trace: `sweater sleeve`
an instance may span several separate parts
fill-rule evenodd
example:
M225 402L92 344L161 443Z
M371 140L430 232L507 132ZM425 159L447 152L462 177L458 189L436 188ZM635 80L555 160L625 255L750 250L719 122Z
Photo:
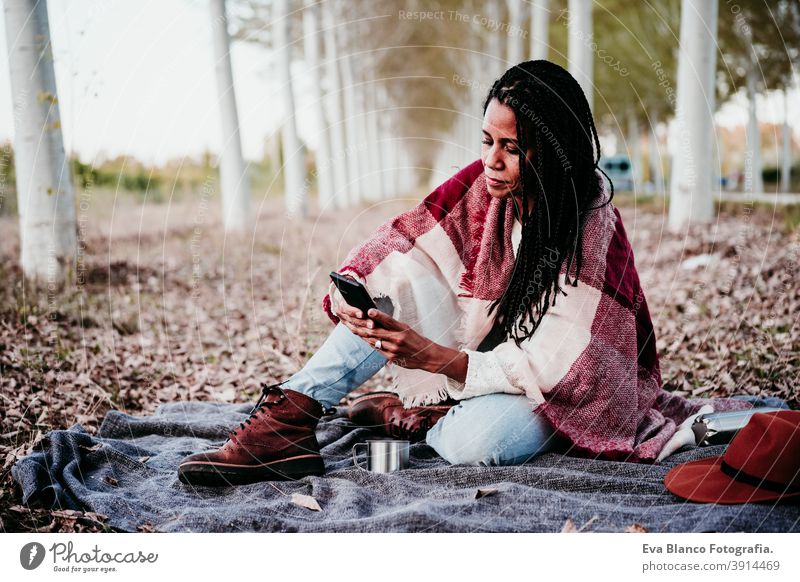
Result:
M580 281L577 287L565 285L563 272L560 285L567 295L559 294L555 305L550 305L534 334L522 342L519 347L510 339L487 352L462 349L468 356L468 369L464 384L447 377L446 388L449 395L458 400L491 393L525 394L532 400L541 404L545 399L543 394L553 389L566 374L591 341L593 323L602 293L590 285Z

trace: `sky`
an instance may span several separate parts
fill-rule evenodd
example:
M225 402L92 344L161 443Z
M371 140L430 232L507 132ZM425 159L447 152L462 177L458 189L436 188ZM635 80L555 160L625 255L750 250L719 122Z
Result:
M78 154L84 163L121 154L132 155L147 163L161 163L170 158L198 155L206 150L218 152L222 137L217 104L209 9L206 0L50 0L49 15L65 149ZM269 51L255 45L234 42L231 53L244 156L250 161L263 157L265 139L274 133L283 110ZM303 114L311 105L308 87L313 80L302 61L296 60L292 68L297 101L298 132L312 149L316 146L317 132L310 115ZM12 105L8 73L5 22L0 27L0 142L13 138ZM717 122L728 127L746 122L746 99L740 98L717 113ZM758 101L761 121L782 121L783 105L779 96ZM796 90L789 120L796 129L800 124L800 95Z
M78 153L85 163L100 155L131 154L147 162L161 162L169 158L200 154L205 150L218 151L221 140L220 119L217 104L209 9L205 0L111 0L107 1L51 0L48 6L61 118L66 151ZM282 112L278 106L280 85L270 80L270 52L249 43L233 43L231 54L244 154L247 159L261 158L265 139L273 133ZM5 22L0 27L0 142L13 137L12 104L8 73ZM303 123L311 116L298 113L299 132L310 145L315 145L314 130ZM296 62L292 69L301 96L303 86L309 82L303 62Z

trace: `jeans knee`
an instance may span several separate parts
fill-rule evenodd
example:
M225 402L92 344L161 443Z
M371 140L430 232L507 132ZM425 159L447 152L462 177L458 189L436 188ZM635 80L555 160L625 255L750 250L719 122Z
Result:
M425 442L450 464L482 466L515 465L524 463L535 455L553 449L559 441L545 422L524 405L516 415L504 410L498 413L498 419L486 418L486 423L477 422L468 412L465 416L463 408L455 407L429 430Z
M464 437L452 431L442 430L443 426L438 422L427 434L426 441L436 452L440 456L452 465L489 465L494 464L495 457L493 453L483 440L476 437L466 441L462 438L452 438L456 437Z

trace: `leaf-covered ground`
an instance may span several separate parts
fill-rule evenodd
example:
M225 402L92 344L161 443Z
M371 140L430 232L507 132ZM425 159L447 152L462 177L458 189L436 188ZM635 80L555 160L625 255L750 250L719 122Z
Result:
M332 328L319 303L327 290L328 272L337 268L349 249L368 235L379 223L416 203L414 199L377 203L350 210L313 214L304 221L288 220L276 199L257 204L255 225L244 235L224 235L215 198L201 196L195 201L150 206L108 194L114 205L91 200L79 212L82 247L76 286L58 291L23 284L19 263L18 231L14 218L0 217L4 243L0 252L0 461L0 530L5 531L109 531L102 515L21 506L20 495L10 476L10 466L53 429L64 429L78 423L93 433L111 407L137 416L152 413L161 403L183 399L247 402L257 399L260 383L283 380L303 365ZM691 395L760 394L781 396L798 408L797 379L800 368L797 276L800 259L800 231L788 229L781 210L744 204L723 206L717 222L680 235L667 232L663 199L635 203L620 196L615 200L623 216L657 334L665 387ZM381 372L361 389L389 385Z

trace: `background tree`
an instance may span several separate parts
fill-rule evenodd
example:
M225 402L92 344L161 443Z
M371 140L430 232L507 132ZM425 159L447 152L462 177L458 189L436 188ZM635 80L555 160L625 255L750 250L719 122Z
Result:
M74 272L77 246L77 228L74 193L70 168L64 150L50 36L47 3L40 0L3 0L11 88L14 105L14 150L21 243L21 267L26 277L50 284L62 284Z
M676 113L679 141L675 150L670 185L669 228L677 232L693 223L707 223L713 220L713 206L711 176L707 169L712 166L713 115L715 110L715 95L712 81L716 63L717 6L715 2L707 2L703 0L683 0L681 6L680 51L678 70Z
M230 44L225 4L225 0L210 0L210 7L215 64L217 94L221 120L222 137L220 156L220 183L223 206L223 217L225 229L229 231L242 231L249 224L250 212L250 186L246 166L243 159L238 116L230 53Z
M719 47L720 63L717 72L717 82L722 98L729 98L743 87L748 103L748 116L744 176L744 190L751 193L760 193L764 191L760 131L756 105L757 95L773 90L785 90L792 83L792 73L800 48L800 11L797 0L781 0L772 4L757 0L738 0L735 4L724 3L720 5Z

